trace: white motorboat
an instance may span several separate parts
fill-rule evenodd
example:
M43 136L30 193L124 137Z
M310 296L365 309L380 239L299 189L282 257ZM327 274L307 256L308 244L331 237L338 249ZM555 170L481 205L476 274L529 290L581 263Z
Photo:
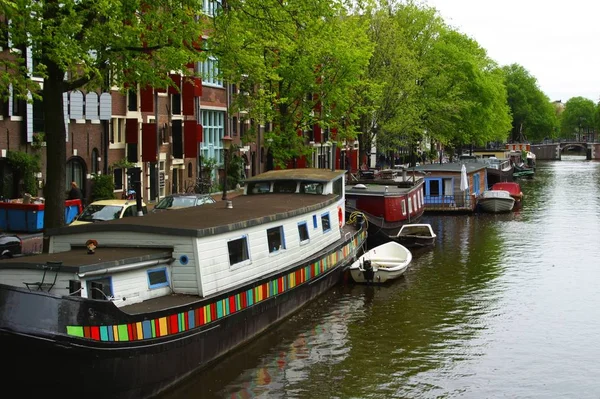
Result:
M489 190L484 192L482 196L479 200L479 204L482 210L489 213L497 213L510 212L513 208L515 203L515 199L511 196L509 192L505 190Z
M384 283L390 280L396 279L404 274L412 260L412 253L404 246L394 241L390 241L368 251L357 259L349 268L353 280L358 283Z

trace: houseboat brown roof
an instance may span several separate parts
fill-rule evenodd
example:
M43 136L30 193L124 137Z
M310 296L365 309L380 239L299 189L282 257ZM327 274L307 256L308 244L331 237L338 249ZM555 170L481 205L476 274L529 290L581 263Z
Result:
M461 173L462 163L436 163L432 164L426 164L415 167L416 172L450 172ZM470 161L464 163L467 173L471 173L482 169L486 169L487 165L484 163Z
M345 175L346 171L342 170L318 169L314 168L303 168L301 169L294 169L272 170L247 179L244 181L249 182L284 180L313 181L323 182L327 182L335 179L341 175Z
M139 217L129 217L113 220L74 226L67 226L49 230L45 233L50 236L102 232L128 232L151 233L168 235L201 237L248 228L264 223L281 220L306 213L318 211L324 207L334 203L339 200L339 195L289 194L268 193L264 194L242 195L231 198L232 208L226 208L226 202L222 201L205 205L165 211L158 213L152 213Z

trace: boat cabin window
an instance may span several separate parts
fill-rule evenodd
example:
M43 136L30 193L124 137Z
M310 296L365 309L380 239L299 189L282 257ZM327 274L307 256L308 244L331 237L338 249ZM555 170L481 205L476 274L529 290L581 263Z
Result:
M333 193L336 195L341 196L343 192L343 183L341 178L339 178L333 182Z
M291 180L289 181L275 181L273 187L273 192L276 193L295 193L296 191L297 185L296 181Z
M312 182L301 182L300 185L300 193L307 194L312 194L321 195L323 192L323 185L322 183Z
M110 277L105 277L103 278L89 280L86 282L86 286L88 298L95 299L106 300L113 296L112 289L112 282Z
M276 252L282 249L285 249L285 242L283 230L283 226L277 226L279 227L272 228L267 230L267 237L269 249L270 253Z
M253 183L249 183L247 193L250 194L262 194L269 193L270 191L270 182L257 182Z
M242 237L228 242L228 248L230 265L234 266L233 265L249 260L249 256L247 236Z
M321 217L322 231L325 232L330 231L331 229L330 216L329 212L322 214Z
M152 289L157 288L164 287L169 285L166 267L162 267L164 268L147 270L149 288Z
M316 229L317 229L318 225L317 220L317 215L313 215L313 228Z
M300 242L301 243L307 242L309 239L309 233L308 229L307 224L306 222L301 222L299 223L298 224L298 230Z
M402 198L401 205L402 211L402 215L406 215L406 201L403 199Z

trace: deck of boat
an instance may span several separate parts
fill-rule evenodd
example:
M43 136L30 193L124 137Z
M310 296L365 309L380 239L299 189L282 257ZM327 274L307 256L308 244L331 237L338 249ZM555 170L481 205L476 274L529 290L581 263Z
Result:
M6 268L35 269L39 269L44 267L50 262L61 262L61 271L66 272L81 273L138 262L169 258L172 254L172 248L147 248L125 247L112 248L108 247L100 247L96 249L94 254L88 254L86 247L81 246L65 252L45 253L0 260L0 269Z

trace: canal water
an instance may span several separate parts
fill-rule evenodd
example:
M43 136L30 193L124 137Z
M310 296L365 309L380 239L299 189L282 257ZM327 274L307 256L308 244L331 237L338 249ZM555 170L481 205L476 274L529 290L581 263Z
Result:
M563 161L539 162L535 178L519 181L525 197L522 208L509 214L439 215L424 215L423 222L431 223L438 236L434 248L415 250L411 267L403 278L384 287L360 286L347 282L334 288L264 335L185 382L163 397L172 399L193 398L567 398L600 398L600 176L600 164L581 157L563 157Z

